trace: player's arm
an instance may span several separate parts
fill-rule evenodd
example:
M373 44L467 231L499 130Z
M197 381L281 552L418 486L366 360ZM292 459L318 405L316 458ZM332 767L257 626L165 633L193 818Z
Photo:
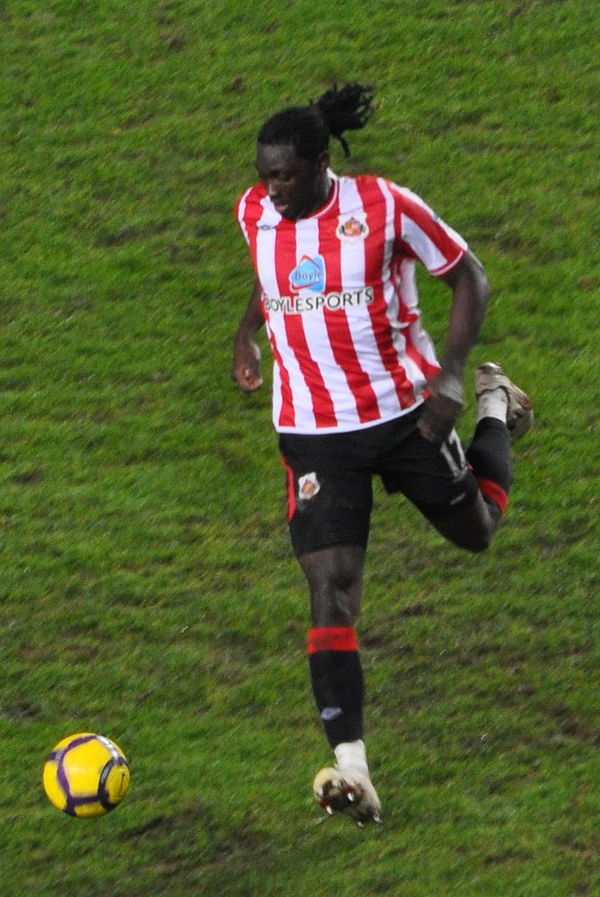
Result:
M468 356L477 339L484 318L489 296L489 287L484 268L473 254L468 250L459 263L441 277L452 291L453 296L441 365L441 373L427 384L431 396L418 425L422 435L431 440L442 440L450 433L464 405L462 379Z
M251 392L261 388L263 381L260 363L260 351L255 339L256 335L264 323L264 319L261 306L262 290L258 280L256 278L250 299L235 336L232 371L232 379L244 392Z

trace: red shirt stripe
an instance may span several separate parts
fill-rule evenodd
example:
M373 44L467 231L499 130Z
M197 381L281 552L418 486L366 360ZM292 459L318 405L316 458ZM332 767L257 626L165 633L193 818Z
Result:
M381 238L385 231L386 221L386 208L381 189L375 179L357 178L357 184L364 208L369 209L369 233L365 240L365 256L367 260L366 282L375 283L375 299L369 306L373 330L383 365L392 378L401 408L406 410L416 402L412 385L406 374L393 341L393 335L385 297L383 277L385 241Z
M371 384L370 379L361 366L359 358L353 343L346 312L333 312L326 310L324 315L333 353L336 361L345 374L348 385L354 398L359 419L361 424L379 420L381 416L376 395Z
M287 368L279 351L275 334L270 329L269 336L271 348L275 362L277 366L281 383L281 407L276 426L284 428L293 428L295 425L295 418L293 396L291 385L291 379Z
M285 327L288 343L292 348L304 379L309 390L315 419L317 427L335 427L337 421L331 396L325 385L319 366L312 357L306 339L302 317L300 314L291 314L286 316Z
M324 319L333 355L344 374L355 403L360 424L379 420L381 415L376 396L368 376L362 367L354 345L346 311L342 309L324 309ZM343 293L344 286L341 261L340 242L337 236L333 236L331 227L328 220L319 222L319 248L322 255L327 258L327 290ZM339 214L339 200L335 209L335 214Z

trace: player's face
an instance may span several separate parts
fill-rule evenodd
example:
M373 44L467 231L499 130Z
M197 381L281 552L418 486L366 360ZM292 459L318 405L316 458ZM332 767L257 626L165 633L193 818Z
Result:
M291 145L276 145L258 144L255 164L259 177L276 209L285 219L296 220L306 217L318 209L326 201L329 190L329 180L327 174L329 158L327 153L323 153L316 162L299 157Z

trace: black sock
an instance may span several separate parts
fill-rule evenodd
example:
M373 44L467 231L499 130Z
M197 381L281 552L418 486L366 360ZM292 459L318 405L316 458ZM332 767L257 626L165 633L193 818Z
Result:
M308 645L310 674L314 696L329 743L333 749L340 743L361 739L363 735L364 678L354 629L350 627L324 627L310 629Z
M508 504L508 498L513 476L513 465L509 432L504 423L492 417L486 417L479 421L476 427L473 439L466 453L467 459L471 466L485 500L492 505L503 514Z

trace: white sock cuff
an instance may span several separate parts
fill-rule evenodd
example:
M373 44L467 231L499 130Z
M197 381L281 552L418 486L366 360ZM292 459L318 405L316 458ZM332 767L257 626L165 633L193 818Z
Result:
M363 740L359 740L351 742L341 743L334 748L338 769L356 768L368 774L368 768L365 745Z
M483 392L479 397L478 401L477 422L486 417L496 418L506 424L508 405L508 398L503 388L496 389Z

